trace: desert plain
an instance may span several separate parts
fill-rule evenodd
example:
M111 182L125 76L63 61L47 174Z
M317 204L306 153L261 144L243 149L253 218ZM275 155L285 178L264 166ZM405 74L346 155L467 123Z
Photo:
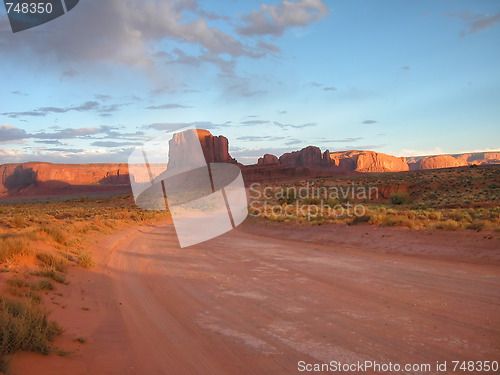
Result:
M500 351L500 213L498 205L499 167L494 165L463 166L451 168L377 173L342 172L335 176L279 176L247 187L250 214L243 224L221 236L181 250L169 211L146 211L136 207L122 176L112 185L93 185L91 190L59 183L31 184L2 199L0 207L2 266L0 276L2 292L2 371L9 374L285 374L316 373L385 374L492 373L496 371L453 370L453 363L497 363ZM289 193L271 196L268 203L258 191L276 192L289 187L313 189L311 187L377 187L378 196L325 198L321 205L340 208L352 203L365 207L363 213L354 216L331 213L306 217L296 210L287 215L271 207L319 204L320 197L302 197ZM341 370L331 367L360 363L383 366ZM71 192L64 199L50 195L51 185L55 192ZM437 365L447 363L447 372L438 371Z

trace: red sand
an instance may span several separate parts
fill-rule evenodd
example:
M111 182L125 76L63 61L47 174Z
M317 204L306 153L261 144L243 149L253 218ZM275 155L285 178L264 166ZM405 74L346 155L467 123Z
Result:
M64 296L47 295L47 303L53 310L52 316L67 330L57 342L58 347L75 352L67 356L18 353L12 364L12 375L43 374L289 374L298 373L297 363L302 360L312 364L335 361L350 362L372 360L397 363L431 363L455 360L498 360L500 349L500 250L498 234L466 231L452 232L378 228L362 225L348 228L331 226L299 227L288 225L246 224L226 235L188 249L179 249L172 225L129 230L106 239L93 251L99 266L93 270L71 269L68 276L69 285L57 287ZM71 341L79 337L89 338L84 344Z

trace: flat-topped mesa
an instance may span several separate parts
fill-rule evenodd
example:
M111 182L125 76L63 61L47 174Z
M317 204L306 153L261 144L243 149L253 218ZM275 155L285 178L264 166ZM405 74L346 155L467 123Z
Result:
M18 191L27 187L50 183L54 185L55 183L70 185L114 184L129 184L128 165L123 163L91 164L56 164L40 162L29 162L25 163L6 164L0 165L0 193L11 191Z
M449 168L474 165L500 164L500 152L480 152L476 153L453 154L422 156L418 156L406 157L411 170L419 170L432 169Z
M454 167L467 166L470 164L465 160L460 158L456 158L450 155L438 155L432 156L425 157L420 160L416 163L416 169L424 170L431 169L449 168Z
M408 171L409 167L405 157L397 157L371 151L360 151L352 150L354 151L338 152L334 152L329 155L334 164L348 170L359 172L391 172Z

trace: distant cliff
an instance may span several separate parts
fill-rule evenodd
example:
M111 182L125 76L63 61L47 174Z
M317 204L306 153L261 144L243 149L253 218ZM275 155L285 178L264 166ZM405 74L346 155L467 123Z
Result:
M246 181L274 180L320 176L330 176L344 174L374 172L378 173L458 167L471 165L500 164L500 152L488 152L408 157L397 157L372 151L345 151L331 152L327 150L323 152L318 147L309 146L297 151L291 152L278 156L267 154L263 155L254 166L241 166ZM98 164L55 164L39 162L8 164L0 165L0 196L6 196L26 193L36 194L42 191L46 194L56 194L63 189L69 193L73 186L97 186L102 188L129 185L129 173L128 164L124 163L112 164L108 163ZM175 134L169 145L169 167L180 166L189 161L197 154L192 152L191 141L199 140L204 158L201 162L225 162L238 164L236 160L229 154L229 143L226 137L212 135L208 130L194 130ZM142 174L133 173L136 180L145 181L150 179L149 171L145 169ZM155 167L160 170L156 175L165 169L165 164L153 164L149 165L154 172Z
M500 152L480 152L476 153L470 153L446 155L436 155L426 156L408 157L407 159L411 170L432 169L446 168L473 165L496 164L500 164Z
M405 157L397 157L381 153L370 151L348 151L346 152L340 152L330 153L330 157L335 163L335 164L347 169L359 172L396 172L409 170L409 167Z
M396 172L412 170L419 170L448 168L472 165L493 164L500 164L500 152L491 152L445 155L422 156L418 157L397 157L372 151L356 151L356 150L337 152L331 152L326 150L323 154L318 147L313 146L309 146L301 150L283 154L279 158L268 153L258 160L257 166L267 166L272 165L290 168L304 167L318 169L328 169L336 166L346 170L358 172Z
M129 184L128 165L124 163L118 164L57 164L38 162L29 162L18 164L6 164L0 165L0 194L18 192L29 187L46 187L50 185L53 188L58 188L69 185L114 184Z

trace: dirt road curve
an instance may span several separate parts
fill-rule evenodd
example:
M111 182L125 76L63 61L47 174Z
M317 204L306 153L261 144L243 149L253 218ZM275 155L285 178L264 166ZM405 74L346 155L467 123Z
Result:
M321 363L336 361L347 363L369 360L385 363L433 364L433 371L436 361L469 360L500 360L500 278L497 239L477 240L477 246L469 250L480 252L477 263L455 251L451 243L442 243L442 255L436 244L439 235L412 245L399 253L393 249L398 242L403 249L407 231L402 230L387 236L371 227L354 231L351 235L366 238L366 249L359 248L359 241L314 240L326 232L322 229L288 229L280 232L266 227L246 225L214 240L186 249L179 249L172 226L161 227L135 236L129 243L124 242L102 258L104 263L91 282L80 282L81 290L72 305L83 298L90 305L89 318L76 306L74 320L65 322L77 333L81 325L89 325L89 343L67 358L36 360L34 355L21 357L26 367L28 361L50 370L51 374L299 374L298 362ZM21 371L24 365L16 360L14 370ZM480 254L485 249L491 252L489 260ZM382 239L392 238L384 248Z

